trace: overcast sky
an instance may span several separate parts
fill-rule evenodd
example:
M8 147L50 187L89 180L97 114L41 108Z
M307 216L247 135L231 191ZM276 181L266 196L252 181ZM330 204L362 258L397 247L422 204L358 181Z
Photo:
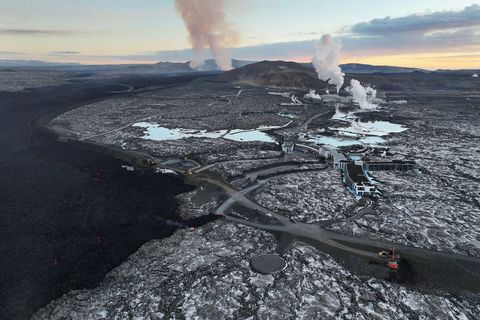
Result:
M310 62L313 49L313 42L325 33L330 33L342 41L344 55L341 62L357 62L433 68L480 68L480 1L446 0L361 1L281 0L227 0L227 18L240 35L240 41L232 51L234 58L251 60L278 59ZM190 46L184 24L176 12L174 0L0 0L0 59L35 59L53 61L93 63L114 63L168 61L185 61L191 58Z

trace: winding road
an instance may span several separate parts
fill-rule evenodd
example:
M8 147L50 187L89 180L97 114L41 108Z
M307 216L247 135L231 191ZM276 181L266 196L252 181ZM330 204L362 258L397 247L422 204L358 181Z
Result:
M273 171L273 175L268 178L256 180L253 184L241 190L237 190L232 184L220 178L202 173L218 165L224 163L247 162L256 160L245 159L224 161L202 166L195 162L197 166L189 171L197 182L204 181L220 187L229 197L215 210L215 214L225 216L225 220L280 234L280 239L288 239L279 244L282 248L288 246L288 242L298 240L315 246L321 250L333 255L342 254L363 259L381 264L386 261L377 253L394 246L411 268L415 274L421 277L420 281L455 288L480 290L480 262L479 258L395 244L378 240L366 239L351 235L347 235L326 229L327 226L347 222L353 222L368 214L372 213L373 202L369 202L365 207L347 218L325 221L320 224L313 224L293 222L287 217L262 206L251 199L247 196L263 186L270 180L276 177L292 174L292 172L275 172L275 168L268 168L260 169L256 172L250 172L245 176L254 179L262 172ZM252 215L248 220L232 215L229 210L235 205L247 208ZM296 132L306 130L312 121L318 118L329 114L329 112L311 116L295 128ZM80 139L81 140L89 139L124 129L134 124L130 123L113 131L98 134ZM291 122L285 126L274 128L278 130L289 126ZM279 163L277 170L287 165ZM238 99L241 95L243 89L236 94ZM231 100L227 98L226 105L231 104ZM134 122L143 121L149 118L144 118ZM326 168L316 169L322 170Z
M369 261L375 261L377 265L385 263L385 259L379 256L378 252L394 247L414 271L418 281L427 286L433 283L438 287L480 290L480 259L475 257L443 252L396 244L378 240L366 239L355 236L347 235L325 229L326 226L346 222L351 222L373 212L373 201L367 200L366 206L351 216L341 219L331 220L322 224L312 224L297 222L293 222L288 218L279 213L266 209L246 196L262 186L272 178L257 181L251 185L239 191L234 192L230 190L228 198L216 209L215 214L225 216L226 221L245 225L267 231L281 233L280 239L288 239L287 243L280 241L278 245L281 252L288 246L288 242L299 240L314 245L323 251L327 250L332 255L339 251L363 258ZM254 218L248 220L231 215L228 210L235 204L254 210L260 220L266 217L275 219L277 223L260 223ZM456 276L448 277L449 272Z

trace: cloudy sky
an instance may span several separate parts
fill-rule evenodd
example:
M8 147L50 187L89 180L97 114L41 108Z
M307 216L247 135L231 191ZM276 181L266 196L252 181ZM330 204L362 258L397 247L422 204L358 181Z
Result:
M226 0L227 18L239 35L239 41L231 51L234 58L251 60L278 59L298 61L310 61L313 50L313 42L325 33L330 33L342 42L343 50L342 62L355 62L431 68L480 68L480 1L465 0L359 0L339 1L305 0ZM176 12L174 0L0 0L0 59L32 59L52 61L89 63L146 63L158 61L188 61L192 56L187 32L182 20Z

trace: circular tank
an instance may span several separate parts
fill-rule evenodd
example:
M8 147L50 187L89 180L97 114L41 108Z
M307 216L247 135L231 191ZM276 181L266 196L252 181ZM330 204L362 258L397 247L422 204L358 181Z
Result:
M261 274L270 274L279 272L285 269L287 265L286 261L280 256L276 254L264 254L253 257L250 263L253 270Z

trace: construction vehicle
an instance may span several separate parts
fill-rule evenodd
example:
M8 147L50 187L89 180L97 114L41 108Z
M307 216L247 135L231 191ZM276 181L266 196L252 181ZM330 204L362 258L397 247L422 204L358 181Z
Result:
M399 256L399 254L395 252L395 248L393 248L389 250L391 251L383 251L379 252L379 256L387 260L386 265L389 269L395 271L399 269L400 254Z
M149 158L145 159L143 159L143 163L151 167L156 166L157 164L153 159Z

